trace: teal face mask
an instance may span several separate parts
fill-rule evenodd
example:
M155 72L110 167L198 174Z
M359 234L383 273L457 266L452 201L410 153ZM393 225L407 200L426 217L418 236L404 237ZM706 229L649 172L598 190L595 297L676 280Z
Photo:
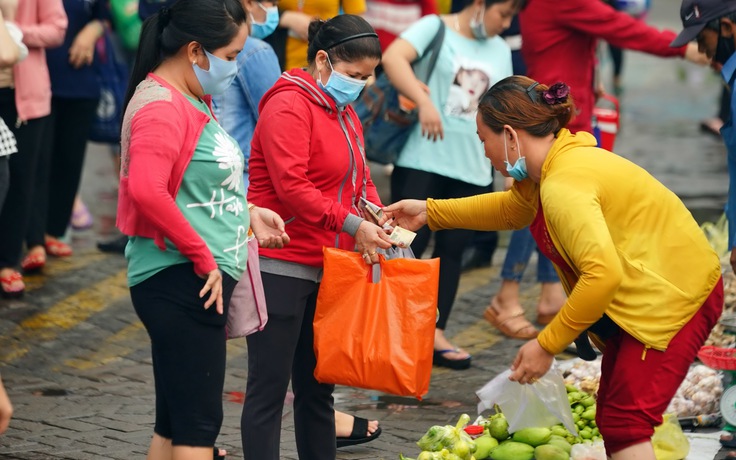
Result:
M257 5L266 12L266 18L264 22L257 22L251 13L251 36L259 39L263 39L271 35L276 29L279 23L279 15L277 6L272 6L267 8L263 6L259 1Z
M217 57L203 49L209 61L209 70L205 70L201 68L195 63L193 63L193 69L198 80L203 90L204 94L215 95L220 95L228 88L236 76L238 70L236 61L227 61Z
M519 151L519 157L513 166L510 164L507 149L506 136L504 132L504 137L505 163L506 168L508 175L517 181L522 181L528 177L528 172L526 167L525 158L521 156L520 146L517 138L517 148Z
M332 72L326 84L322 83L320 74L318 77L318 85L329 95L335 100L337 106L343 107L348 105L356 100L365 86L366 81L353 78L336 71L332 65L328 55L328 62L331 68Z

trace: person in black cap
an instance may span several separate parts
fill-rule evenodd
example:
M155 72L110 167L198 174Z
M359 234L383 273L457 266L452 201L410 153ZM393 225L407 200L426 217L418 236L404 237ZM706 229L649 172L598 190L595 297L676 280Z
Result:
M730 180L727 211L727 215L729 223L729 247L731 251L730 261L732 268L736 271L736 132L733 127L733 115L736 110L736 97L734 97L734 80L736 80L736 23L736 0L683 0L680 13L684 28L671 44L672 47L679 47L697 39L699 50L712 60L714 66L721 67L721 74L731 90L730 111L731 120L727 121L720 130L728 151L728 164Z

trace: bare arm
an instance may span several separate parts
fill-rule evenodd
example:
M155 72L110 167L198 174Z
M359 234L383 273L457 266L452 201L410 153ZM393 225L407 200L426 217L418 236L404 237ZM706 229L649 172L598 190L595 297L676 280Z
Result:
M0 68L10 67L17 63L20 57L20 50L11 36L7 28L6 28L2 10L0 10Z
M434 141L443 138L443 128L440 115L433 103L424 84L414 74L411 64L418 57L418 53L409 42L398 37L388 48L384 54L382 61L384 70L392 84L400 93L410 99L416 104L419 111L419 120L423 135Z

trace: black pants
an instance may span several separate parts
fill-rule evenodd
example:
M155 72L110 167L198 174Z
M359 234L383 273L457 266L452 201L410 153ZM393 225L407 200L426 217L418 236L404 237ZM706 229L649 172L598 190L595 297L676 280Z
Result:
M9 156L0 156L0 213L1 213L7 194L9 188L10 182Z
M435 174L409 168L395 167L391 177L391 183L392 203L404 199L418 199L423 200L430 197L441 199L464 197L484 193L486 187L469 184L464 182ZM471 230L443 230L434 235L434 251L432 257L440 257L440 277L439 282L438 305L440 316L437 324L437 328L444 330L446 326L456 295L460 277L463 251L475 232ZM425 226L419 230L411 247L417 257L421 257L428 244L433 233Z
M18 116L15 104L15 91L4 87L0 92L0 115L16 137L18 152L10 156L9 164L10 180L6 199L0 215L0 268L9 268L18 266L22 252L23 244L31 213L33 192L38 185L38 162L42 147L42 141L47 134L50 116L29 120L16 127Z
M290 377L294 394L294 419L297 449L300 460L332 460L336 459L335 426L332 393L335 385L319 384L314 377L315 361L313 323L319 284L311 281L266 273L262 273L268 312L268 321L263 331L247 336L248 354L248 374L246 396L241 421L241 428L244 456L245 460L279 460L280 437L282 413Z
M75 197L79 188L89 134L95 115L99 99L77 99L52 97L51 128L45 140L39 164L39 173L34 195L31 215L26 236L27 245L30 247L44 244L44 233L59 238L66 232L72 212Z
M215 304L205 311L203 305L208 296L200 300L199 293L206 281L195 274L192 263L171 266L129 289L135 310L150 335L156 396L156 417L154 433L171 440L173 445L201 447L213 447L219 433L223 418L222 400L226 362L226 335L225 326L229 301L236 283L232 277L223 274L223 290L224 314L217 314Z

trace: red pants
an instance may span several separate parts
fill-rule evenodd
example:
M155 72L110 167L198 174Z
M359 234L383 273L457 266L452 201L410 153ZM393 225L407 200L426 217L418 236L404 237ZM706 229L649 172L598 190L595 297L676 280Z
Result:
M723 283L721 279L698 311L691 319L674 337L665 351L646 349L643 344L624 331L606 341L606 347L603 355L601 381L598 394L596 422L604 440L608 456L636 444L649 441L656 427L662 423L662 416L686 375L697 354L720 317L723 305Z

